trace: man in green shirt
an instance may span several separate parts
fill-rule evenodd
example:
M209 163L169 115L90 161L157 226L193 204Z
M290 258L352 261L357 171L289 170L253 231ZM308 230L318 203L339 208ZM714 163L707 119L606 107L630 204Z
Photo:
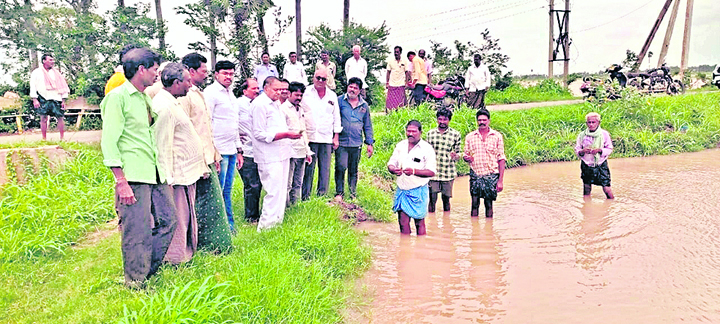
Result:
M176 224L175 209L171 187L165 183L166 175L158 168L157 149L154 137L156 115L151 108L151 100L143 91L154 82L160 60L159 55L145 48L130 50L123 58L123 69L127 81L107 94L100 106L103 122L101 146L104 158L104 164L110 168L115 178L116 203L122 234L122 248L124 267L125 285L131 288L142 288L145 280L154 274L160 266L170 244Z

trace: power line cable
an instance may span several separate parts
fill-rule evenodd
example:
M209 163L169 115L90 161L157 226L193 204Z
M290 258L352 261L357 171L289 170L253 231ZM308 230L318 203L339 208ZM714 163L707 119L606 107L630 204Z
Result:
M394 24L414 23L412 24L417 23L418 19L427 18L436 16L453 12L469 8L478 7L485 5L486 4L495 3L499 2L496 0L487 0L473 5L461 7L441 12L431 14L423 16L417 17L412 18L397 22Z
M573 34L577 34L580 33L597 28L601 27L616 21L622 19L639 10L645 7L656 0L651 0L637 8L617 18L598 25L591 27L579 30L580 31L573 32Z
M534 8L501 17L489 20L483 21L478 23L456 28L451 31L456 31L474 27L492 22L509 18L523 14L540 9L546 8L546 6L542 6ZM435 36L448 33L450 31L443 31L433 34L425 35L410 39L403 39L397 43L409 42L418 40L422 39L426 39Z
M494 11L492 13L498 12L507 9L513 8L539 0L525 0L506 4L485 9L463 14L458 16L453 17L453 19L469 16L474 16L472 17L457 21L454 21L450 24L455 24L459 22L480 18L484 16L488 15L487 12ZM409 29L417 27L415 26L408 26L406 27L401 27L394 29L400 31ZM424 22L424 25L429 27L425 29L438 28L433 26L432 28L433 24L428 22ZM441 19L441 21L446 21L449 19ZM418 32L417 30L413 30L412 33ZM449 25L446 24L442 26Z

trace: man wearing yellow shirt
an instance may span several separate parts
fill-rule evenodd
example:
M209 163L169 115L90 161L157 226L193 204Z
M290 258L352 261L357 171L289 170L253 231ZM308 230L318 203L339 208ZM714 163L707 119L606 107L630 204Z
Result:
M137 45L130 44L123 47L119 53L120 64L114 69L114 73L111 77L107 82L104 92L106 96L109 92L123 84L127 80L125 77L122 64L122 60L124 55L131 50L137 48Z
M411 82L408 86L413 89L412 94L413 104L418 105L424 100L425 94L425 88L428 82L425 64L424 60L417 56L416 56L415 52L411 51L407 53L413 67L412 72Z

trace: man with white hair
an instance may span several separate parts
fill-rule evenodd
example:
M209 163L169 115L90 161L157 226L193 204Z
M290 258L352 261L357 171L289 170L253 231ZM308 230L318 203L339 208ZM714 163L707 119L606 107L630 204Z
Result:
M602 186L604 193L608 199L615 199L611 187L610 173L607 162L607 158L613 152L613 144L609 132L600 128L601 116L595 112L591 112L586 115L586 122L587 128L579 133L576 141L575 152L581 160L581 176L583 183L583 195L587 197L591 194L592 185L597 185Z
M359 45L355 45L352 49L353 56L348 59L345 64L345 69L346 81L354 77L358 78L364 83L361 90L361 94L364 98L366 95L367 84L366 79L368 71L368 65L366 60L360 56L361 48Z
M160 78L163 86L153 99L152 109L157 115L155 122L155 139L158 149L157 155L159 176L160 180L172 187L177 223L170 245L164 258L166 262L177 264L189 261L197 250L198 242L198 228L197 215L195 210L196 192L196 182L201 178L207 179L210 175L210 170L205 162L203 152L203 143L194 126L178 98L185 96L192 85L189 71L181 63L168 63L164 69Z
M152 99L161 91L164 87L160 79L160 77L165 67L171 62L167 61L162 63L161 63L159 67L157 72L157 76L154 83L144 91L148 96Z

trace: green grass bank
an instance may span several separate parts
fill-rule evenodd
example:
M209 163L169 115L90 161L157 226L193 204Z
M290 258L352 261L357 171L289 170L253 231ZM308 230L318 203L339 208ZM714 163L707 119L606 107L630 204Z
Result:
M60 173L40 172L25 186L8 184L0 195L0 234L0 323L152 323L190 322L215 323L342 323L341 309L358 306L351 282L370 265L370 248L362 244L362 234L354 230L351 222L342 220L342 210L327 204L328 197L312 199L288 210L284 224L275 230L258 233L250 226L240 226L234 241L235 251L222 256L200 253L189 263L176 267L166 266L149 282L147 291L131 291L123 287L120 235L107 221L113 218L113 183L96 147L65 144L79 151ZM701 93L674 97L636 97L601 105L585 104L493 113L491 126L504 133L509 167L540 162L576 160L572 148L576 135L584 126L584 114L595 110L603 115L602 126L610 131L615 145L614 157L639 156L701 150L714 147L720 142L720 93ZM409 119L419 119L427 131L435 126L435 112L426 106L374 118L376 136L375 157L361 160L362 173L391 179L384 166L396 143L405 138L404 127ZM358 201L374 219L391 220L391 197L371 182L370 175L360 178ZM476 128L474 109L459 109L450 124L464 134ZM238 180L233 192L236 215L242 215L242 182ZM467 172L467 164L460 162L460 172Z
M485 99L485 104L491 105L536 102L569 100L576 99L572 94L555 80L544 79L536 84L525 86L516 81L506 88L502 90L490 89L487 93ZM373 104L370 111L377 112L384 112L385 108L386 94L383 85L372 88Z
M148 291L131 291L123 287L120 235L113 224L106 221L113 219L113 182L97 148L75 144L76 156L57 174L44 170L25 185L7 184L0 200L0 231L3 235L0 246L0 323L271 323L336 323L342 321L341 312L355 296L350 284L370 263L370 249L362 243L362 234L354 230L352 221L343 220L343 211L327 203L329 197L316 198L289 209L282 227L258 234L253 226L240 226L233 240L234 251L226 255L214 255L201 252L191 262L177 267L166 266L148 282ZM364 179L359 185L360 202L372 218L387 219L390 214L390 198ZM238 181L233 191L236 211L242 216L242 182Z

